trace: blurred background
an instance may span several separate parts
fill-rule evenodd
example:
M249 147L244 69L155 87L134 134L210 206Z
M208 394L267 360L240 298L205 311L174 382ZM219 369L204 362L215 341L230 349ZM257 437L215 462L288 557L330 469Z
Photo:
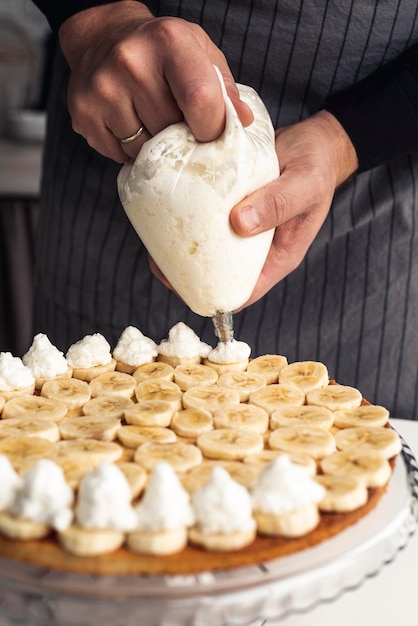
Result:
M0 351L9 351L20 357L30 346L32 339L32 310L34 253L43 146L46 124L46 105L55 40L44 17L30 0L0 0Z

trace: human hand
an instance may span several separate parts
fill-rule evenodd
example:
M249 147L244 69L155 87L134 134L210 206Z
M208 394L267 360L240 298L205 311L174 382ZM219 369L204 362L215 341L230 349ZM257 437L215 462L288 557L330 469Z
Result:
M278 179L247 197L231 210L230 222L236 232L243 236L252 236L275 227L275 232L271 248L257 284L250 298L243 308L257 301L277 283L294 270L302 261L328 214L336 188L356 171L358 165L356 152L347 134L333 115L326 111L322 111L303 121L276 131L276 148L282 173Z
M103 155L122 163L136 156L144 142L170 124L185 120L196 138L201 141L212 141L222 133L225 120L225 109L220 84L213 65L217 65L223 76L227 90L244 125L249 125L254 117L247 105L239 99L239 93L224 56L199 26L177 18L155 18L143 4L126 0L91 8L76 14L65 21L59 31L60 44L71 69L68 96L68 106L74 130L85 137L89 144ZM121 145L120 139L132 135L142 125L145 129L141 136L131 143Z

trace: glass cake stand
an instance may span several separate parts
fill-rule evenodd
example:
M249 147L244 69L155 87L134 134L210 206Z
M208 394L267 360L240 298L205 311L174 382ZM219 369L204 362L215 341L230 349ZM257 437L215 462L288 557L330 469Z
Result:
M338 535L316 546L290 556L228 571L204 572L196 575L174 576L98 576L67 573L0 558L0 626L116 626L131 626L138 624L149 626L257 626L299 611L305 611L323 601L328 601L359 585L368 577L377 573L404 548L418 523L418 463L404 440L402 452L397 461L388 489L375 508L364 518Z

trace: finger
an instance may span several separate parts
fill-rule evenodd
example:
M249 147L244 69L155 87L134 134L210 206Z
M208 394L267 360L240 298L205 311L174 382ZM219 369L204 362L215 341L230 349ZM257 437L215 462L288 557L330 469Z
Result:
M256 285L249 299L241 308L244 308L252 304L264 296L270 289L298 267L302 261L320 226L320 224L309 223L309 216L305 215L294 218L288 222L280 229L276 229L272 244Z
M174 63L168 68L167 75L174 97L193 135L200 141L204 142L214 140L223 132L225 124L225 104L219 79L213 66L206 57L196 64L196 55L187 67L187 73L182 72L180 63Z
M251 236L275 228L279 227L298 215L303 215L319 202L320 198L308 177L293 171L289 168L283 172L279 178L246 197L231 210L230 221L234 230L242 236Z

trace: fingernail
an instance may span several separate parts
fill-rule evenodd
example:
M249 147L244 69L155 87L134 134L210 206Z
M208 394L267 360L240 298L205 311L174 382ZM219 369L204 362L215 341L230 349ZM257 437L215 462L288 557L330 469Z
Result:
M253 206L243 206L239 211L239 217L241 226L246 232L250 233L259 229L260 223L259 214Z

